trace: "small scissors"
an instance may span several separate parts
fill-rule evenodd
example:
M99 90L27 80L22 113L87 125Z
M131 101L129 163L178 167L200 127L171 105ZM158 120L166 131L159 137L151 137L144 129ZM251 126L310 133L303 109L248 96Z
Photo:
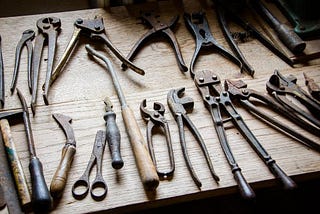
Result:
M106 134L103 130L99 130L96 135L95 141L92 153L86 169L82 176L75 182L72 188L72 193L74 198L80 200L86 197L89 191L90 190L91 196L94 200L99 201L103 200L107 194L108 188L106 183L102 175L102 168L101 168L106 139ZM91 190L90 188L89 179L89 175L92 168L95 164L97 165L96 176L93 182L92 181Z

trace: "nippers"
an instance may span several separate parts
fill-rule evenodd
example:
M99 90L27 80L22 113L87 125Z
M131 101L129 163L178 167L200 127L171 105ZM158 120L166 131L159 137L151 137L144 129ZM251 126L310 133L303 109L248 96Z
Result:
M44 87L43 90L44 90L43 95L44 101L47 105L47 94L49 83L52 73L56 47L57 37L60 31L61 23L60 19L56 17L46 17L38 20L37 22L38 34L35 39L35 43L32 64L32 93L31 108L34 116L35 114L35 110L37 95L38 81L41 59L42 53L45 41L47 41L48 47L48 51L47 70Z
M206 148L205 143L201 135L187 114L193 111L194 105L194 100L190 97L183 97L185 88L180 88L176 89L172 89L168 92L167 97L167 102L172 114L174 117L178 125L180 141L183 153L187 166L196 185L200 188L202 185L193 168L190 160L188 154L186 144L184 129L184 125L186 125L192 133L196 139L200 146L204 155L212 175L215 180L218 181L220 180L213 168L210 158L209 154Z
M278 70L275 70L273 75L269 79L266 85L268 93L272 95L275 99L289 111L293 112L297 115L299 115L309 121L311 126L312 125L315 127L320 128L320 122L319 118L320 112L320 103L309 95L306 91L301 88L297 83L297 78L291 74L287 77L283 76ZM293 97L307 108L309 112L301 108L297 105L290 101L289 97Z
M320 152L320 144L317 143L291 128L286 124L284 124L275 118L271 116L265 111L258 106L264 106L269 109L270 109L294 123L311 132L317 135L320 135L320 130L313 127L309 125L302 120L291 112L278 103L271 97L267 94L248 88L246 83L241 80L225 80L225 88L229 93L232 99L236 99L252 114L273 127L276 127L286 133L291 137L319 152Z
M91 39L96 39L103 42L114 54L115 56L130 68L137 73L141 75L145 74L144 70L137 67L124 57L120 51L114 46L107 36L104 25L103 18L99 17L95 17L94 19L84 19L78 18L74 23L74 29L73 34L62 56L54 69L53 73L50 80L49 86L51 86L61 73L71 54L75 47L80 36L81 35L87 36Z
M213 72L209 70L205 70L196 73L194 80L197 87L200 92L206 108L210 111L219 140L230 166L235 179L238 184L241 194L244 198L251 199L255 197L255 194L245 179L241 172L241 170L234 158L231 150L228 141L224 124L226 122L231 121L254 150L265 163L276 177L281 180L284 185L285 189L292 189L296 187L295 182L288 176L285 173L276 163L262 146L246 124L241 116L235 108L229 96L229 92L222 89L220 82L220 78ZM227 118L223 118L224 115Z
M206 15L204 12L197 12L191 14L185 13L184 16L185 23L187 27L193 35L195 37L196 43L195 51L191 60L190 64L190 68L189 68L192 79L193 78L195 74L194 69L195 63L199 55L201 49L206 48L211 48L215 51L216 50L222 54L223 56L227 58L240 67L240 71L242 71L242 65L241 61L230 52L219 44L215 38L213 36L210 30L209 24L207 20Z
M172 176L175 169L174 156L173 152L170 132L168 123L165 117L164 116L165 108L163 104L158 102L154 102L153 109L153 111L147 109L146 100L145 98L141 103L140 106L140 113L142 117L146 122L147 120L147 127L146 131L148 147L150 155L155 166L158 174L160 177L167 178ZM161 127L165 135L168 151L170 162L170 169L164 172L161 172L158 167L154 150L152 138L152 134L154 130L157 127Z
M136 43L130 52L127 57L128 60L132 61L135 56L141 48L142 45L145 44L148 39L153 36L166 36L169 40L174 49L176 57L180 70L186 72L188 69L183 59L182 55L180 51L179 45L175 36L172 30L176 25L178 21L179 17L180 16L174 16L168 24L164 22L159 19L160 15L154 14L156 13L152 11L150 12L141 12L141 19L143 23L144 24L151 27L151 29L144 34ZM124 64L122 64L122 68L125 69L128 67Z
M243 8L244 1L233 1L234 4L229 4L231 3L219 0L215 0L215 6L218 20L222 30L229 45L232 49L234 53L242 63L244 69L249 75L253 76L255 71L255 70L248 62L238 46L228 24L231 20L244 29L248 32L250 36L254 36L262 44L290 66L293 66L293 61L288 57L274 45L261 33L252 25L246 20L238 15L239 13L239 8Z
M12 94L14 91L16 86L17 78L19 70L20 60L22 50L24 46L26 46L28 55L27 56L27 62L28 86L30 91L32 90L31 77L31 72L33 49L32 40L33 40L35 36L35 32L33 30L29 29L24 31L21 38L16 47L15 60L15 64L14 69L13 76L10 88Z

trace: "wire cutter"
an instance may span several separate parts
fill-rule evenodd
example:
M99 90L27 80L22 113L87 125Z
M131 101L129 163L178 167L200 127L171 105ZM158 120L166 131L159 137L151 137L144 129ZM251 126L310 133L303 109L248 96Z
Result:
M103 18L99 17L95 17L94 19L84 19L78 18L74 23L74 29L73 34L62 56L54 69L53 73L50 80L50 87L61 73L71 54L75 47L80 36L81 35L87 36L91 39L101 40L114 54L115 56L130 68L137 73L141 75L145 74L144 70L137 67L124 57L120 51L114 46L107 36L106 33L103 21Z
M242 64L240 60L236 57L229 51L219 44L212 34L206 16L207 15L203 12L196 12L198 13L193 13L191 14L185 13L184 16L185 23L190 32L192 33L196 40L196 48L190 63L190 68L189 68L192 79L195 75L194 70L195 62L197 59L202 48L213 48L213 50L217 50L219 52L225 57L240 67L240 71L242 71Z
M251 24L246 20L238 15L239 13L239 7L243 9L243 4L247 4L242 1L235 1L238 2L234 4L230 4L230 2L226 2L219 0L215 0L216 11L218 20L222 30L229 45L235 54L242 63L245 71L253 77L255 71L253 67L248 62L238 46L232 33L230 30L228 23L228 18L230 19L240 26L248 32L250 36L253 36L259 41L267 48L285 62L292 67L293 65L293 61L277 48L262 34Z
M192 133L196 139L205 157L207 163L209 167L211 173L216 182L220 180L213 168L210 158L209 154L206 148L205 143L201 135L187 114L193 111L194 103L193 99L190 97L182 97L185 90L185 88L179 88L177 89L172 89L168 92L167 97L167 102L172 114L174 117L178 125L180 141L183 153L187 166L196 185L200 188L202 185L193 168L190 159L189 160L186 144L184 129L184 125L186 125Z
M298 114L306 120L310 122L309 125L312 125L320 129L320 122L319 118L320 112L320 104L317 100L313 99L310 95L297 84L297 78L291 74L287 77L283 76L278 70L275 70L273 75L269 79L266 84L267 92L272 95L275 99L289 111L293 111L297 116ZM289 97L294 98L306 107L309 111L309 113L294 103L290 101Z
M32 89L31 108L34 116L35 114L35 110L37 95L38 84L38 80L42 53L46 41L48 45L48 52L47 69L43 95L44 101L47 105L47 96L46 96L48 88L49 81L51 77L52 73L56 47L57 39L58 34L61 29L61 20L56 17L46 17L38 20L37 22L38 34L35 39L34 53L32 60L32 79L31 77L32 85Z
M174 156L173 152L170 132L168 123L165 117L164 116L165 108L163 104L158 102L154 102L153 109L155 111L151 111L146 108L146 99L145 99L141 102L140 107L140 113L142 117L146 122L147 120L147 126L146 133L149 152L153 162L156 168L157 172L160 177L167 178L172 176L175 169ZM165 135L169 157L170 163L170 167L168 171L162 172L158 168L153 145L152 137L152 133L156 127L161 127Z
M247 84L241 80L225 80L225 88L229 93L232 99L236 99L252 114L268 124L281 130L286 133L291 137L319 152L320 152L320 144L317 143L289 127L288 125L284 124L275 118L269 115L267 112L260 109L257 107L262 105L270 109L300 126L303 128L307 129L312 133L320 135L319 129L314 128L303 121L290 111L287 111L283 106L279 104L267 94L262 93L253 89L247 88Z
M262 146L246 124L239 113L236 110L229 96L229 91L222 90L219 77L213 72L209 70L204 70L196 73L194 81L201 95L207 109L210 111L220 143L230 165L236 181L240 189L240 192L243 197L250 199L255 197L255 194L243 176L239 167L234 158L228 142L224 125L225 122L231 121L238 130L268 167L273 174L283 182L285 189L292 189L296 187L295 182L288 176L285 173L276 163ZM227 116L227 118L223 118L223 116Z
M127 57L128 60L132 61L135 56L139 50L140 50L142 45L145 44L148 39L153 36L158 36L162 35L166 36L169 40L174 49L176 57L180 70L186 72L188 69L183 59L182 55L180 51L179 45L175 36L172 30L171 29L175 27L178 21L179 17L180 16L174 16L168 24L164 22L159 19L160 15L155 14L152 10L151 12L141 12L141 17L142 23L146 25L151 27L152 28L148 31L139 39L131 50ZM128 67L124 64L122 64L122 68L125 69Z
M94 200L99 201L103 200L107 194L108 188L106 183L102 175L102 164L104 149L105 149L106 135L104 131L98 130L96 134L95 140L91 156L86 168L82 176L73 184L72 189L72 193L74 198L80 200L86 197L90 189L91 196ZM96 176L92 183L90 188L89 177L92 169L95 164L96 166Z
M14 69L13 76L10 88L12 94L14 91L16 86L17 78L19 70L20 60L22 50L24 46L26 46L28 55L27 56L27 62L28 86L30 91L32 90L31 79L31 72L33 49L32 40L33 40L35 36L35 32L33 30L29 29L24 31L21 38L16 47L15 60L15 64Z

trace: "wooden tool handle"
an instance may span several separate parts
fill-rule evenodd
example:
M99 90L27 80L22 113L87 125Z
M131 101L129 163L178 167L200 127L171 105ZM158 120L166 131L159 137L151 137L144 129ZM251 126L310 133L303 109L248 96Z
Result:
M69 170L70 170L74 155L76 151L76 149L74 145L64 145L62 152L62 156L59 164L51 182L50 189L51 196L55 198L59 198L61 197L66 184L67 179Z
M143 184L146 190L154 190L158 187L159 183L159 178L149 153L146 147L143 136L138 125L134 115L132 111L127 105L122 108L122 114L128 135L135 158L136 164Z
M11 130L8 122L7 119L1 119L0 121L0 125L3 138L4 144L7 154L8 159L9 161L16 186L21 205L22 210L26 211L30 209L31 207L31 196L27 185L27 181L21 164L20 160L16 151L14 142L13 138L11 134Z

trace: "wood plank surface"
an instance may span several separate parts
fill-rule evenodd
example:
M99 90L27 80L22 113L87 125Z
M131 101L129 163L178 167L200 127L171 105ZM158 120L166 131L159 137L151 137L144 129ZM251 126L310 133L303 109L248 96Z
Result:
M62 148L65 142L65 135L52 117L52 113L61 113L71 117L77 143L77 149L63 196L60 201L55 202L52 213L82 213L104 211L108 213L127 212L202 198L227 194L238 190L229 166L222 150L209 113L205 107L189 73L184 73L179 70L173 50L165 38L154 38L138 54L133 61L135 65L144 69L146 73L143 77L130 70L122 71L120 62L104 44L81 37L61 76L50 88L49 97L50 105L45 105L42 98L42 85L45 79L47 47L43 52L40 74L36 114L31 119L37 155L43 164L45 178L48 186L58 165ZM173 146L176 170L172 179L160 181L159 187L153 192L145 191L141 183L121 114L120 104L108 72L104 63L88 56L84 46L88 43L110 58L117 73L128 103L133 110L143 134L145 135L146 124L140 116L139 107L141 100L146 99L149 108L155 101L163 103L166 107L165 116L169 123ZM92 19L96 16L103 16L107 35L112 43L126 56L135 43L147 29L136 19L138 8L133 6L104 9L94 9L48 14L0 18L0 34L2 38L2 49L4 61L6 102L3 110L22 108L15 91L11 96L9 89L14 66L15 47L25 29L36 29L36 21L45 16L56 16L62 20L62 29L58 39L55 63L61 56L73 32L73 24L77 18ZM254 78L239 72L239 68L228 61L214 50L203 55L198 59L195 70L210 69L217 73L222 80L241 78L252 88L266 92L265 84L276 68L285 75L292 74L298 78L298 84L304 87L303 71L320 83L320 59L314 60L305 65L292 68L275 56L254 38L240 45L248 60L256 70ZM103 173L109 188L107 196L103 201L96 202L89 196L80 201L73 198L71 192L72 185L82 174L89 160L96 132L105 129L103 117L104 113L103 99L108 95L114 105L118 125L121 132L121 151L125 166L118 171L111 167L110 153L107 147L104 154ZM320 177L320 154L302 145L258 120L242 108L237 106L240 113L249 127L269 154L288 175L295 179L309 179L313 176ZM168 108L166 99L168 90L185 86L185 95L193 98L195 102L194 111L188 115L204 138L215 170L221 180L217 184L211 176L201 151L190 132L186 129L187 146L192 163L202 183L202 188L197 188L190 175L183 157L176 123ZM230 128L227 133L231 148L244 176L254 189L271 186L281 186L237 130ZM165 0L157 4L157 9L166 21L179 12L180 17L178 25L174 31L180 46L183 57L188 67L194 51L195 45L194 39L187 29L183 21L183 11ZM201 9L205 11L213 34L219 43L228 48L219 26L212 8L206 7L197 1L185 1L184 11L191 13ZM29 156L23 124L19 123L11 127L16 146L28 179L28 184L31 185L28 168ZM23 50L17 86L23 93L29 105L31 97L27 89L26 50ZM163 137L158 133L154 138L156 153L159 157L160 165L164 170L168 165L167 156ZM273 113L273 116L287 123L291 127L319 142L319 138L308 133ZM320 45L316 41L314 46Z

